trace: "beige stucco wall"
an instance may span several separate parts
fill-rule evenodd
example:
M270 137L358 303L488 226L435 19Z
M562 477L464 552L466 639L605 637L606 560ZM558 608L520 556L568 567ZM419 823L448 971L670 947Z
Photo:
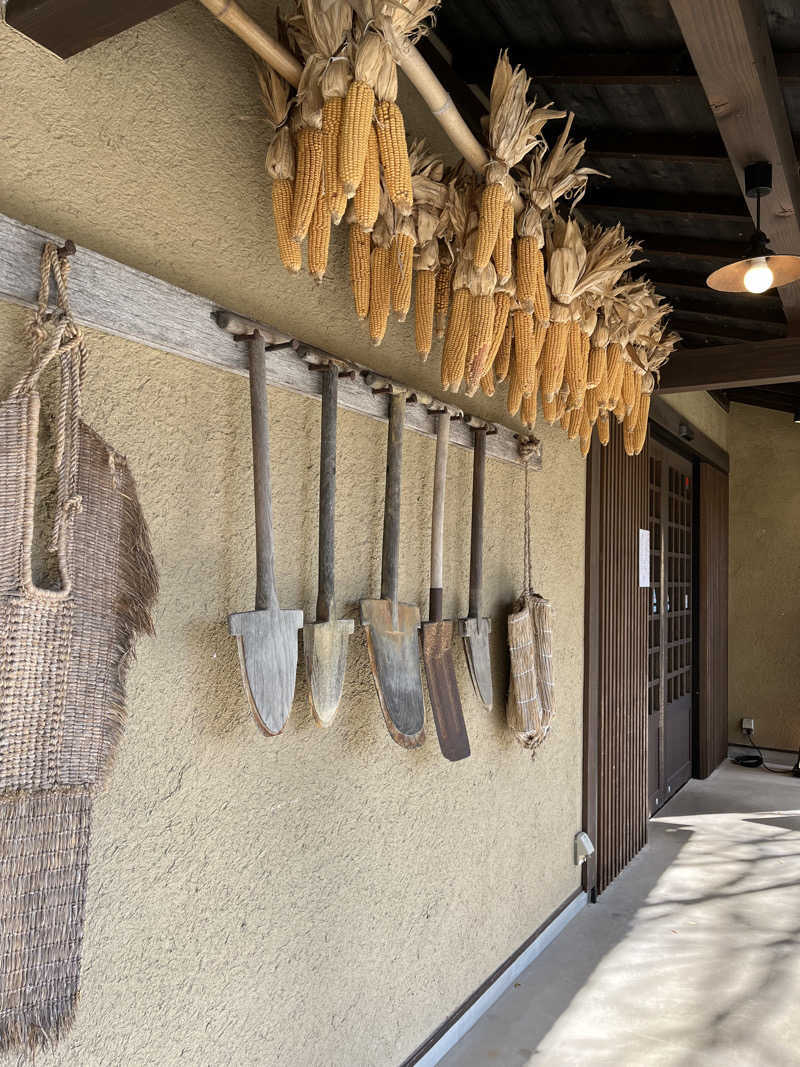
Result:
M797 679L800 675L800 556L797 531L800 524L800 433L789 414L736 404L731 405L730 638L729 738L741 744L740 721L743 716L755 718L756 740L764 746L796 750L800 744L800 708Z
M670 406L704 433L723 449L728 449L730 416L707 392L693 391L684 393L666 394L662 397Z
M345 700L336 726L324 733L311 720L302 668L292 717L283 736L266 740L248 717L226 614L252 605L254 554L247 389L245 380L94 333L85 415L132 462L163 577L156 640L143 642L129 692L131 717L109 790L98 802L79 1018L71 1036L42 1062L74 1067L209 1065L376 1067L398 1063L578 885L571 840L580 826L584 529L584 463L559 430L542 429L546 470L533 478L537 578L556 604L555 659L558 708L553 734L533 764L503 726L504 616L521 583L523 484L520 468L489 461L484 594L493 617L497 704L490 714L475 706L460 647L455 656L474 755L456 766L442 760L429 714L427 745L409 753L390 742L377 704L361 630L352 639ZM247 53L197 5L186 4L64 65L0 26L0 211L61 234L422 387L435 388L438 362L416 363L409 326L393 326L384 348L371 350L351 313L342 244L336 241L329 280L320 291L304 278L289 280L277 264L263 167L263 126ZM312 611L316 593L317 402L272 390L272 438L279 595L283 604ZM337 573L340 610L354 616L360 596L378 591L386 426L345 412L340 428ZM426 608L433 442L410 433L405 445L401 594ZM471 455L454 447L449 458L445 611L466 612ZM0 305L0 395L23 366L23 311ZM422 134L433 128L408 94L409 127ZM254 3L248 9L270 23L272 5ZM477 403L491 416L501 404Z

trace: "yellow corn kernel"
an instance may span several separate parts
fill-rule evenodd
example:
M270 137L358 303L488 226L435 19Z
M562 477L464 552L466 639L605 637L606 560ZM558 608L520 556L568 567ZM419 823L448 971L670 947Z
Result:
M544 281L544 257L535 237L531 236L519 236L516 243L517 259L517 268L516 283L517 298L524 309L530 312L537 312L537 317L542 321L549 321L549 297L548 301L548 315L541 315L541 301L539 292L540 278Z
M516 352L513 352L510 361L510 366L508 376L507 411L514 417L520 409L523 398L522 386L516 368Z
M362 320L368 316L370 301L370 262L371 242L370 235L362 231L357 224L353 223L349 226L349 259L351 287L353 292L355 308L358 318Z
M468 288L459 288L453 294L452 304L448 318L441 363L441 380L444 388L458 391L463 379L469 339L471 296Z
M607 446L610 439L610 420L608 411L600 411L596 425L597 427L598 438L602 446Z
M490 397L494 396L495 390L495 382L493 370L490 366L489 368L480 380L480 386L483 393Z
M492 342L494 317L494 301L491 295L473 295L470 312L470 328L467 355L466 384L466 395L473 396L477 390L481 379L490 363L489 354Z
M415 340L416 350L423 360L427 360L432 344L435 290L436 282L436 276L432 270L420 270L416 272L415 291Z
M608 400L606 405L610 410L614 410L620 398L624 369L623 350L621 344L613 342L608 345L607 355Z
M552 322L548 328L542 351L541 393L546 400L552 400L560 390L564 375L564 370L570 326L570 322Z
M649 414L652 394L646 393L642 393L639 398L637 424L634 436L634 454L639 455L644 449L647 439Z
M588 370L587 386L596 388L598 406L603 407L607 406L609 387L607 369L607 349L602 347L592 347L590 350Z
M631 413L637 400L636 380L637 376L631 363L626 362L624 366L624 370L621 395L624 405L626 415Z
M296 173L292 206L291 229L292 239L300 243L307 235L321 186L323 162L322 149L322 130L305 127L296 133Z
M279 253L281 261L286 269L292 273L300 272L302 262L300 246L291 239L291 217L293 194L293 184L292 179L273 179L272 186L272 194L273 212Z
M338 160L339 140L344 102L343 97L335 96L325 99L323 107L323 178L326 196L335 225L341 220L344 208L339 212L338 217L334 217L334 211L339 211L339 203L347 205L339 179Z
M410 215L413 203L411 172L406 141L405 127L401 110L394 101L379 101L376 107L377 140L386 189L391 201L403 215Z
M338 176L347 198L353 197L362 180L375 107L374 93L371 87L363 82L353 81L349 86L342 113L338 151Z
M585 391L584 407L590 423L592 426L596 422L599 414L599 407L596 387Z
M362 179L355 193L354 200L354 209L355 219L365 232L371 232L374 227L378 215L380 204L380 165L378 155L378 144L374 126L371 126L368 137L368 146L362 173Z
M535 427L537 418L538 377L537 373L537 381L536 385L531 393L523 397L521 408L521 418L526 427L531 430Z
M496 243L501 224L506 197L505 188L500 184L493 183L484 187L482 194L479 220L474 255L474 264L476 269L480 271L488 266Z
M392 269L392 308L397 313L399 321L405 321L411 304L413 254L415 242L413 237L407 234L397 234L393 237L391 247Z
M323 280L327 267L330 241L331 221L328 199L324 194L319 194L308 233L308 269L311 276L319 283Z

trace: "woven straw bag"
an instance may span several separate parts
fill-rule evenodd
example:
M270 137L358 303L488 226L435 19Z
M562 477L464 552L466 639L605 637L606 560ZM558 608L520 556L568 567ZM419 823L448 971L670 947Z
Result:
M67 291L68 264L51 243L43 251L39 305L30 327L33 360L29 371L0 408L0 956L0 1049L43 1046L59 1037L71 1023L77 998L93 797L106 780L125 721L125 679L138 633L153 631L150 614L157 592L157 576L146 527L126 461L79 418L86 353L82 336L71 315ZM58 489L51 550L56 555L61 587L47 590L34 584L31 570L40 404L37 388L41 373L53 362L60 364L61 384L55 431L55 462ZM48 312L51 272L57 289L57 311Z
M551 603L533 590L529 474L525 446L521 444L520 451L526 461L525 472L525 499L524 564L526 588L514 605L514 609L508 618L508 636L510 660L510 675L506 711L508 725L521 745L531 751L532 757L549 734L555 705L555 695L552 656L553 611Z

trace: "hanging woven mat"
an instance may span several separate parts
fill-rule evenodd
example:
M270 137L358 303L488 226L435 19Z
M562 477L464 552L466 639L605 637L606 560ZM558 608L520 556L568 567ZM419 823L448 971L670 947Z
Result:
M508 635L510 659L510 676L506 710L508 724L520 744L534 755L549 733L554 710L554 687L552 655L553 610L550 602L534 591L533 582L531 512L529 474L529 461L534 452L534 443L521 439L519 449L525 468L524 589L508 619Z
M157 592L157 575L147 531L127 462L82 421L79 409L87 355L82 334L72 315L67 290L69 267L65 254L48 242L42 254L39 302L28 331L33 356L29 370L0 408L0 1049L34 1049L52 1044L69 1029L77 1004L93 798L107 777L125 721L125 680L139 632L152 632L151 611ZM31 554L34 532L41 375L54 363L61 373L54 433L58 491L50 548L58 560L59 588L39 588L32 578ZM55 283L57 308L49 310L51 276Z

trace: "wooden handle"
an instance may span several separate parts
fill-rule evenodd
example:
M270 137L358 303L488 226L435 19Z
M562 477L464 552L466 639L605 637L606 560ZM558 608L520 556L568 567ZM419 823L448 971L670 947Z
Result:
M335 520L336 446L338 391L338 367L330 362L322 371L322 401L321 424L319 517L319 568L316 618L318 622L329 622L334 614Z
M432 519L431 552L431 580L429 617L432 622L442 621L443 553L443 542L446 486L446 473L448 453L450 424L450 413L446 411L438 413L435 462Z
M269 435L269 420L266 367L266 347L264 337L256 333L249 343L251 416L253 459L257 572L255 610L279 610L274 571L274 551L270 478Z
M390 400L383 536L382 563L381 599L389 600L396 605L398 596L399 532L402 474L402 446L406 399L405 392L392 393Z
M483 526L486 460L486 426L473 428L474 444L471 531L469 618L481 618L483 543Z

